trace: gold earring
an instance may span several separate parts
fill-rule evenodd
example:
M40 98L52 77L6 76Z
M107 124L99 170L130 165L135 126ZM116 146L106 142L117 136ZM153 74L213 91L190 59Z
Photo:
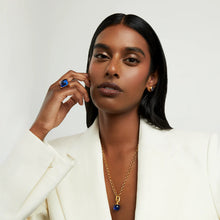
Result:
M149 89L149 92L153 92L154 91L154 87L151 86Z

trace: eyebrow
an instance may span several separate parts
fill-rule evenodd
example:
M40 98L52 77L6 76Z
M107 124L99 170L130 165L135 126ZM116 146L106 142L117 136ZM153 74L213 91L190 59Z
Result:
M94 49L99 48L103 49L110 50L110 47L105 44L99 43L97 44L95 44L93 48Z
M139 49L141 48L135 47L127 47L126 46L125 51L130 52L134 52L141 53L145 58L145 55L143 51L144 50ZM99 43L97 44L95 44L93 49L99 48L107 50L110 50L110 47L105 44Z

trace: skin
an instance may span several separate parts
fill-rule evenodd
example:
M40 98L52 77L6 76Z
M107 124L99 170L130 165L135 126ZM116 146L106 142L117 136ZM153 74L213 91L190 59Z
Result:
M137 32L121 24L110 26L100 33L96 40L95 47L89 68L89 74L81 73L70 71L64 75L50 87L38 116L30 130L43 141L49 131L60 124L68 112L76 103L83 104L83 101L89 101L88 95L85 89L77 80L84 81L86 85L90 88L91 97L98 110L99 128L100 138L106 159L111 173L111 177L117 191L119 193L122 182L131 160L138 145L139 125L138 107L143 93L146 88L150 91L150 88L156 86L158 79L157 71L149 75L150 64L151 60L148 45L144 38ZM121 210L117 212L112 210L115 199L105 171L105 181L110 210L113 220L133 220L135 216L137 181L137 160L136 160L121 197ZM102 93L98 87L102 82L113 82L119 86L122 90L115 96L107 96ZM63 79L67 79L71 81L70 86L60 89L59 81ZM68 95L72 95L71 99L65 103L61 103Z

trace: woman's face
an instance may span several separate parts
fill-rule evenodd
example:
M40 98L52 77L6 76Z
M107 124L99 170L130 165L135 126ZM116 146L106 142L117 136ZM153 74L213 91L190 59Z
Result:
M143 93L145 89L156 85L157 81L157 74L155 73L148 77L151 59L147 42L145 40L139 33L132 29L121 24L117 25L111 26L102 31L98 36L95 43L92 57L89 68L89 74L91 83L90 92L92 100L95 105L99 110L110 113L117 114L125 113L131 111L137 111Z

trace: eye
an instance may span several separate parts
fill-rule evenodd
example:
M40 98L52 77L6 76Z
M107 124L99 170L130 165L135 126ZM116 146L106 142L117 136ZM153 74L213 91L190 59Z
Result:
M141 62L136 58L130 57L131 58L127 58L123 60L129 65L135 65Z
M94 57L101 61L101 60L105 60L108 59L108 56L104 54L100 53L98 53L94 55Z

